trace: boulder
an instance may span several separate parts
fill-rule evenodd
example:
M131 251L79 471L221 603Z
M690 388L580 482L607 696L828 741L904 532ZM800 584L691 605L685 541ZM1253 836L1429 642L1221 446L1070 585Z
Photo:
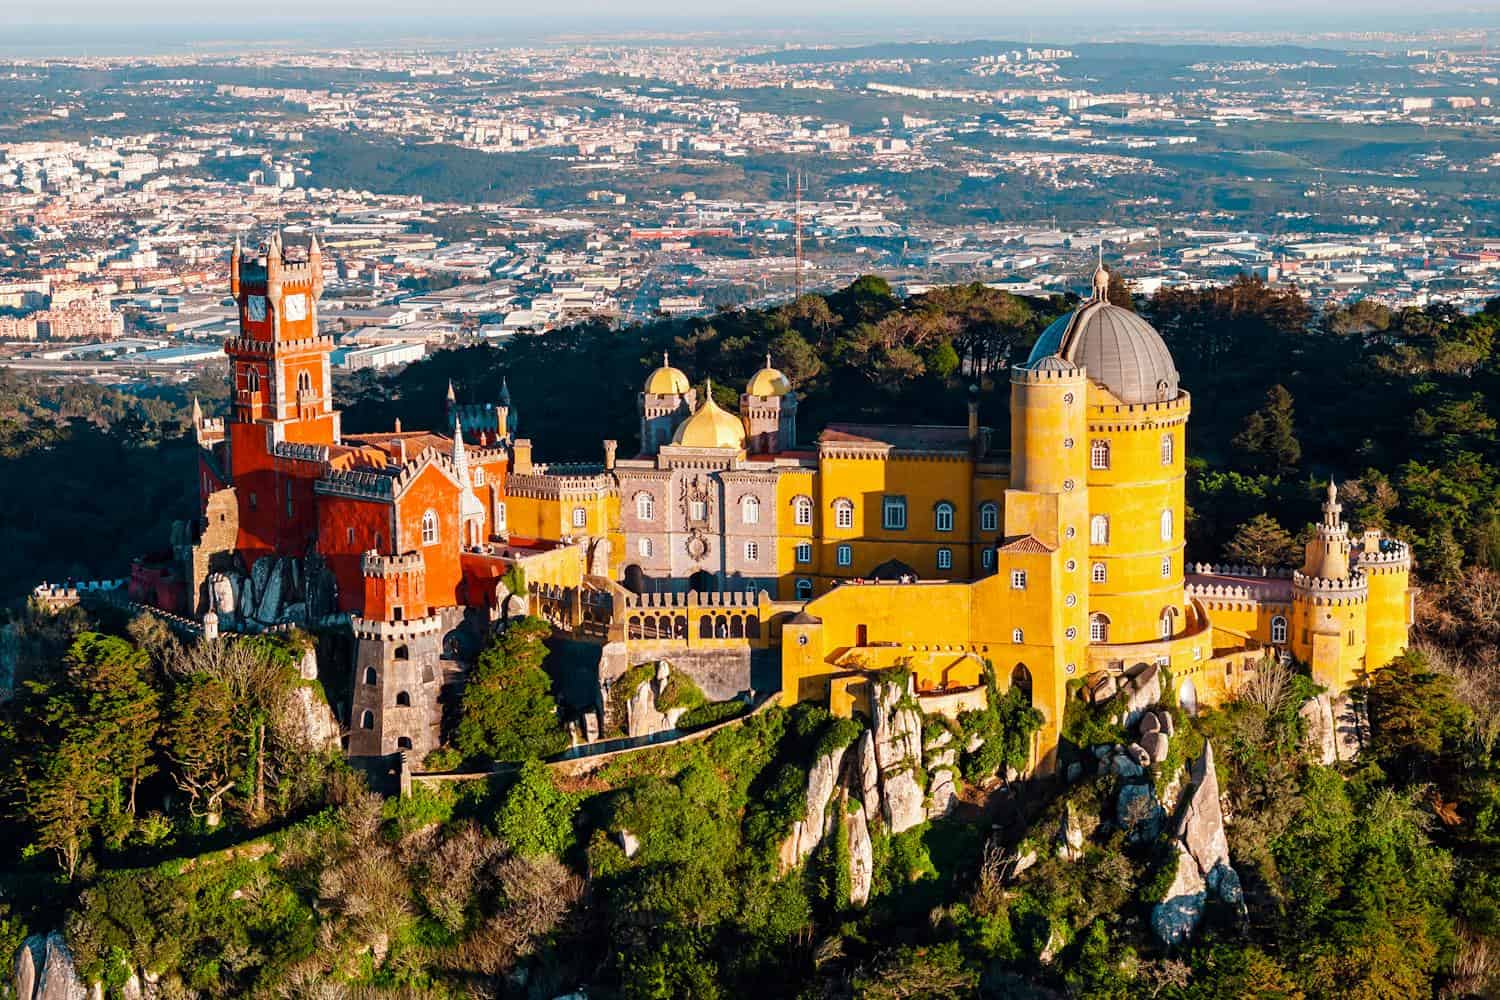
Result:
M1141 737L1161 731L1162 725L1157 713L1153 711L1148 711L1142 714L1138 728L1138 732Z
M641 845L638 837L627 829L622 828L617 833L617 838L623 851L627 858L634 858L639 851Z
M928 796L928 802L926 814L928 819L944 818L950 814L956 800L956 790L953 768L945 767L932 772Z
M1119 777L1127 779L1140 778L1144 773L1144 768L1131 756L1122 752L1114 755L1110 762L1110 769Z
M626 702L626 734L631 737L645 736L672 728L672 724L665 713L658 711L656 707L656 691L652 679L642 680Z
M984 743L983 737L977 732L971 734L964 749L966 753L973 754L983 747Z
M868 900L873 880L873 848L865 812L862 808L848 809L842 799L839 806L844 808L844 826L848 837L850 876L850 903L862 907Z
M77 973L72 956L62 935L56 931L46 936L43 948L43 957L38 964L35 988L31 1000L86 1000L87 992Z
M1118 681L1115 675L1105 672L1099 672L1086 679L1085 685L1090 702L1095 705L1101 704L1114 696L1118 689Z
M144 1000L144 993L140 979L133 971L120 987L121 1000Z
M1135 764L1142 768L1148 767L1152 762L1152 758L1149 752L1139 743L1131 743L1126 749L1126 753Z
M1118 824L1127 831L1127 839L1133 842L1149 842L1158 836L1165 821L1165 814L1150 785L1141 783L1131 783L1120 786L1116 800L1116 815Z
M1156 714L1161 722L1162 730L1169 738L1175 736L1175 720L1173 714L1169 711L1163 710L1159 710Z
M311 685L300 685L290 692L291 705L284 717L304 746L312 749L325 750L335 749L339 746L342 734L340 725L331 708L320 694L319 689Z
M1148 664L1130 676L1130 680L1126 686L1126 696L1123 706L1124 718L1123 723L1127 728L1135 726L1145 711L1161 700L1161 670L1154 664Z
M273 623L279 620L283 600L284 576L282 561L271 557L265 557L257 562L256 567L258 571L263 563L271 562L272 566L266 576L265 584L255 610L256 619L264 623Z
M1187 852L1179 847L1175 859L1176 869L1173 881L1162 897L1153 907L1150 918L1153 931L1161 942L1169 947L1178 946L1188 939L1201 921L1207 901L1207 887L1197 864Z
M1071 804L1065 802L1059 821L1056 839L1058 856L1069 861L1075 860L1082 855L1085 838L1082 828L1073 811Z
M1338 759L1337 734L1329 697L1325 692L1305 701L1299 708L1299 715L1305 722L1305 742L1310 747L1313 757L1325 766L1334 764Z
M1341 695L1330 702L1331 713L1335 721L1336 749L1338 760L1346 762L1356 760L1362 748L1366 720L1363 716L1363 710L1346 695Z
M792 842L790 849L784 852L784 857L791 859L792 867L803 863L822 841L828 828L832 825L827 809L837 787L847 748L840 748L818 758L809 772L805 809L802 817L795 821L789 838Z
M1068 764L1065 774L1065 779L1068 784L1075 783L1082 778L1084 769L1082 763L1074 761Z
M915 771L915 765L903 765L898 770L881 772L881 793L882 813L888 828L892 834L901 833L922 823L926 817L924 802L925 796Z
M1229 872L1233 876L1211 743L1206 742L1203 755L1195 762L1192 771L1194 785L1177 827L1177 838L1196 864L1209 890L1224 897L1220 887ZM1234 893L1238 893L1239 881L1235 874L1232 880Z
M1151 764L1161 764L1166 760L1169 748L1169 741L1166 735L1159 731L1154 731L1141 736L1141 747L1149 755Z
M914 703L914 678L907 674L905 687L890 681L875 681L872 688L873 746L875 759L879 769L882 810L888 829L894 834L903 832L925 821L924 794L920 778L922 735L921 713Z
M872 732L867 729L861 735L856 745L853 766L854 787L858 794L864 810L867 822L873 822L880 814L879 766L876 762Z
M45 938L41 935L32 935L24 940L14 957L12 985L15 997L19 1000L31 1000L35 990L38 969L44 959L45 951Z

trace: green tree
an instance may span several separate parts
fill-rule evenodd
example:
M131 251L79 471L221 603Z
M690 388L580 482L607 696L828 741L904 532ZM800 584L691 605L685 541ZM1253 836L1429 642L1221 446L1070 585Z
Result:
M221 681L201 674L189 678L179 686L174 696L163 734L166 753L175 765L172 776L179 789L187 795L189 813L205 820L209 827L217 826L221 818L223 798L235 787L238 773L234 719L234 697Z
M1225 558L1232 563L1261 567L1285 566L1297 563L1298 547L1292 536L1270 515L1261 513L1239 526L1224 550Z
M1267 391L1263 407L1247 416L1242 431L1233 440L1233 446L1249 457L1253 468L1275 474L1282 474L1294 471L1301 458L1301 447L1295 435L1294 401L1290 393L1282 385L1276 385Z
M573 842L572 821L576 806L571 796L558 789L548 768L534 758L523 763L516 781L509 790L497 813L496 832L522 857L532 857L544 854L562 855Z
M496 761L513 761L546 756L564 749L566 737L559 723L556 703L551 694L551 679L541 667L547 656L545 642L552 630L544 620L528 616L511 623L481 654L466 685L455 742L466 758Z

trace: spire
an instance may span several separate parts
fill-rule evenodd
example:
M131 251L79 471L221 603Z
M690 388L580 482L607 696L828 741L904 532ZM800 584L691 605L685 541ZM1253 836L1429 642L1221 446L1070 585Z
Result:
M202 424L203 415L199 399L195 393L192 402L192 408L191 413L193 422L196 427Z
M664 350L662 354L662 367L666 368L670 367L669 352Z
M504 405L511 406L511 397L506 376L502 375L502 381L499 393L499 402Z
M463 438L463 433L459 417L455 413L453 425L453 445L451 457L461 483L468 485L468 467L467 456Z
M1102 263L1102 242L1101 240L1100 261L1093 276L1093 301L1101 303L1108 303L1108 296L1110 280L1110 275Z
M767 351L765 358L765 367L768 369L772 368L771 352Z
M456 395L453 382L450 378L448 382L446 399L451 408L451 406L456 403Z

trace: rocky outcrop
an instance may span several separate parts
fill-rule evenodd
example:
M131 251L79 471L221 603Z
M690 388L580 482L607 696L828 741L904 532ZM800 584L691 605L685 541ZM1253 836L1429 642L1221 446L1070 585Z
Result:
M1202 756L1194 762L1191 773L1193 784L1176 825L1173 843L1177 853L1177 872L1172 885L1154 907L1151 918L1153 929L1166 945L1175 946L1188 938L1196 928L1210 897L1215 897L1243 912L1243 893L1238 875L1231 865L1216 770L1211 743L1206 742Z
M1064 860L1073 861L1082 856L1085 840L1084 831L1070 803L1064 802L1057 829L1056 840L1057 855Z
M858 808L848 808L847 800L842 800L838 806L844 809L843 819L848 838L850 878L850 903L856 906L863 906L868 901L873 881L873 847L864 809Z
M881 815L879 777L879 766L875 757L873 733L866 729L860 736L855 748L855 756L852 762L852 786L857 793L862 804L867 824L874 821Z
M77 973L72 956L61 933L53 932L46 935L33 935L24 941L16 956L12 983L17 1000L86 1000L89 994Z
M794 822L792 831L783 845L781 853L782 868L787 870L804 862L824 839L829 828L834 825L828 812L828 807L838 787L847 748L839 748L818 758L809 773L804 815Z
M904 685L891 681L872 681L871 704L873 719L873 750L878 767L883 816L890 833L898 834L922 823L926 817L924 805L925 795L921 780L921 749L922 725L921 714L915 703L914 678L908 674Z
M1303 702L1298 712L1305 724L1305 740L1311 751L1314 759L1327 767L1338 761L1336 728L1329 697L1326 693L1321 693Z
M671 671L670 663L662 661L657 664L654 676L641 682L627 700L625 726L627 737L644 736L673 729L686 708L678 706L659 711L657 705L658 699L665 690Z
M1147 709L1161 701L1161 669L1153 663L1139 668L1133 673L1128 671L1120 686L1125 695L1122 706L1124 716L1123 723L1127 728L1135 726Z
M1116 815L1119 826L1125 830L1129 841L1138 843L1154 841L1160 833L1166 820L1165 812L1156 797L1153 787L1148 783L1141 781L1121 785L1116 796Z
M953 734L946 728L937 726L936 733L930 737L926 745L925 767L929 777L926 814L929 819L944 818L950 814L956 802L957 749Z

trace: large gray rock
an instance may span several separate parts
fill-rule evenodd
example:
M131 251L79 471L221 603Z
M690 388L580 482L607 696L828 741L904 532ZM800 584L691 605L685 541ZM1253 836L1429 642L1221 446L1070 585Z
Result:
M922 730L921 713L914 703L914 678L908 674L905 688L891 681L874 681L871 696L873 723L873 751L879 768L882 812L890 833L900 833L922 823L926 818L920 770L922 766Z
M1161 670L1154 664L1149 664L1129 678L1124 687L1125 695L1123 706L1124 724L1127 728L1134 727L1146 710L1161 701Z
M1161 764L1166 760L1169 749L1169 741L1166 735L1160 731L1153 731L1143 735L1140 740L1140 746L1149 755L1151 764Z
M844 809L843 822L848 838L850 874L850 903L862 907L868 900L873 880L873 848L864 809L848 809L844 800L840 800L839 807Z
M1325 692L1306 700L1299 709L1299 714L1306 724L1305 739L1315 759L1325 766L1334 764L1338 759L1337 734L1329 697Z
M1197 864L1185 850L1179 848L1176 857L1176 872L1171 885L1153 907L1150 920L1153 931L1161 942L1170 947L1180 945L1188 939L1201 921L1207 902L1207 887Z
M937 742L938 749L929 751L926 762L929 779L927 814L929 819L943 818L950 814L956 802L957 778L957 754L949 735L945 729L942 734L950 738Z
M626 732L629 737L644 736L673 729L686 708L678 706L663 711L658 709L658 697L664 692L671 673L671 666L665 661L660 661L653 677L642 681L626 702Z
M1165 814L1150 785L1142 783L1121 784L1116 799L1116 814L1119 825L1126 830L1128 839L1133 842L1148 842L1154 840L1160 833L1165 821Z
M45 951L45 938L41 935L32 935L24 940L14 957L12 985L16 1000L31 1000L34 994L38 970L44 959Z
M1203 755L1193 765L1194 785L1184 809L1176 831L1177 837L1196 864L1210 891L1216 891L1224 871L1231 867L1211 742L1205 742Z
M35 988L31 1000L86 1000L87 990L78 975L71 954L62 935L56 931L46 935L42 960L38 964Z
M272 561L272 566L267 573L263 590L255 611L255 618L264 623L274 623L279 620L283 595L283 583L284 575L281 560L274 560L270 557L264 557L256 563L256 572L260 571L262 565Z
M881 813L879 777L879 767L875 756L873 734L868 728L861 735L856 745L853 766L854 787L859 796L867 822L873 822Z
M809 773L804 815L795 822L782 851L782 865L787 870L804 862L822 841L830 824L827 810L838 784L847 748L840 748L818 758Z
M1082 856L1085 838L1081 824L1079 823L1070 803L1065 802L1060 816L1056 839L1058 856L1066 860L1073 861Z
M1362 750L1366 719L1360 706L1346 695L1341 695L1330 701L1331 712L1335 721L1336 747L1338 759L1345 762L1356 760Z

